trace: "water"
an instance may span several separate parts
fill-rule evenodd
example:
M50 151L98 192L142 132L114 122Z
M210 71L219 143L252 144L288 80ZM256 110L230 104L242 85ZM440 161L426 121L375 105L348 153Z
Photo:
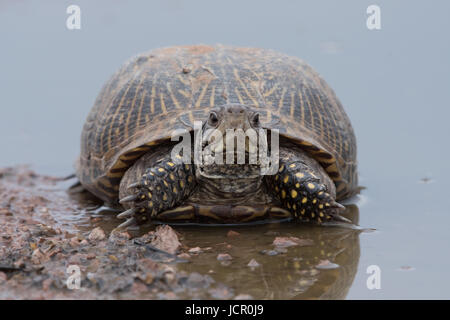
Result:
M125 4L118 1L75 1L82 9L82 30L70 31L65 28L66 8L72 1L5 1L0 2L0 75L1 101L0 134L1 166L30 162L38 172L60 175L71 173L73 163L79 151L79 137L84 120L104 81L130 56L153 48L178 44L215 43L269 48L302 58L314 67L336 91L352 122L357 136L360 183L367 188L358 202L360 226L377 230L363 233L341 245L347 248L358 248L358 259L339 259L356 261L352 271L356 274L343 295L347 299L370 298L448 298L450 259L448 253L450 237L447 227L450 221L447 190L450 127L449 122L450 43L445 36L450 27L447 17L450 3L442 1L376 1L381 8L382 30L370 31L366 28L366 8L375 1L346 1L345 5L334 1L308 2L231 1L219 2L154 1L146 3ZM216 276L231 284L240 283L257 297L293 297L304 288L294 288L282 279L263 290L264 271L248 271L244 265L253 255L257 261L268 265L267 273L284 270L280 261L291 261L303 252L290 248L287 254L274 256L273 264L257 251L262 244L271 245L262 235L269 228L278 228L277 232L315 239L332 231L314 231L283 224L242 229L236 261ZM203 246L226 233L229 229L202 229L181 227L189 244ZM366 284L369 265L378 265L381 271L381 289L369 290ZM206 272L208 262L218 263L213 252L208 258L192 264ZM237 276L233 264L245 274ZM336 278L331 269L322 272ZM252 249L252 241L259 244Z

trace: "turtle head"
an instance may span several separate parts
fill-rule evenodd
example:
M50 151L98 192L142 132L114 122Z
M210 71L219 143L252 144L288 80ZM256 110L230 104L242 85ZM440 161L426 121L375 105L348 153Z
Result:
M202 153L203 161L197 165L197 172L201 176L200 178L212 180L217 179L226 179L229 186L233 186L233 181L248 181L249 178L260 178L260 166L258 154L258 147L260 140L260 136L263 132L260 121L260 114L256 111L245 105L239 104L229 104L210 110L208 117L203 126L202 135ZM240 189L244 187L245 183L239 183L235 188ZM231 192L238 192L244 190L235 190L232 188ZM217 181L217 184L224 182Z
M217 130L225 137L227 130L241 130L245 131L250 130L258 131L261 127L260 118L260 114L256 111L245 105L237 104L228 104L211 110L204 126L204 131L209 130ZM204 137L209 139L210 134Z

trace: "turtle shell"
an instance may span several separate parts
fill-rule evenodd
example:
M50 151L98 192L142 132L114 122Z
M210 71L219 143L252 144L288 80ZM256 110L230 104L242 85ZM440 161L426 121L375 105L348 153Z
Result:
M84 125L81 138L81 152L76 165L77 176L84 187L100 198L110 203L116 203L121 178L125 172L137 159L157 145L167 142L176 129L187 129L186 125L205 120L211 108L230 103L246 104L260 111L266 129L279 129L281 135L300 145L322 165L336 184L337 200L342 199L354 193L357 187L356 156L356 140L350 121L334 92L314 70L300 59L265 49L197 45L193 46L181 46L158 49L136 56L120 68L103 87Z

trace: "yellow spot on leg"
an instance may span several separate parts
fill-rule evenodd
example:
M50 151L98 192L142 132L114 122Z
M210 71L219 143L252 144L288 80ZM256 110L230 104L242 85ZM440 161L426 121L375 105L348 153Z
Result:
M304 197L301 202L304 204L306 203L308 199L306 198L308 197Z
M285 199L286 197L286 192L287 191L283 190L282 189L281 194L282 199Z
M313 190L316 186L312 183L308 183L307 186L309 189Z
M304 174L300 172L299 172L295 174L297 178L303 178L304 176Z
M293 199L297 197L298 194L296 190L291 190L291 196Z

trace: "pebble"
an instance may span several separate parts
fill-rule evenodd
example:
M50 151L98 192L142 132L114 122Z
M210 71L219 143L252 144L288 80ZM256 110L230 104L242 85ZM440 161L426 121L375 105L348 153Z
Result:
M276 237L273 242L273 246L274 245L278 247L285 247L298 246L298 245L302 246L306 246L313 245L313 241L308 239L302 239L295 237Z
M229 232L228 230L227 237L235 237L240 235L241 234L235 231L231 230Z
M320 269L334 269L339 268L339 265L331 262L328 260L320 260L319 264L316 265L315 268Z
M42 264L40 263L44 262L45 258L44 254L41 252L39 248L34 250L31 256L31 260L33 264Z
M255 268L260 266L260 265L255 259L251 259L249 263L247 265L248 267Z
M89 235L88 238L91 241L100 241L105 239L106 237L105 233L102 228L98 227L96 228L94 228Z
M217 260L220 261L227 261L232 260L232 259L231 255L230 255L226 253L220 253L219 255L218 253Z
M7 277L6 273L0 271L0 284L1 284L7 281Z
M181 245L181 244L175 231L168 225L159 225L154 232L155 237L153 239L150 244L161 250L174 254L178 251L178 249Z
M277 254L281 253L276 250L263 250L259 253L271 256L279 255Z
M194 254L198 254L202 252L202 249L199 247L193 247L195 248L190 248L188 251L189 253Z
M180 253L182 254L178 254L177 257L181 259L189 260L191 257L188 253Z

